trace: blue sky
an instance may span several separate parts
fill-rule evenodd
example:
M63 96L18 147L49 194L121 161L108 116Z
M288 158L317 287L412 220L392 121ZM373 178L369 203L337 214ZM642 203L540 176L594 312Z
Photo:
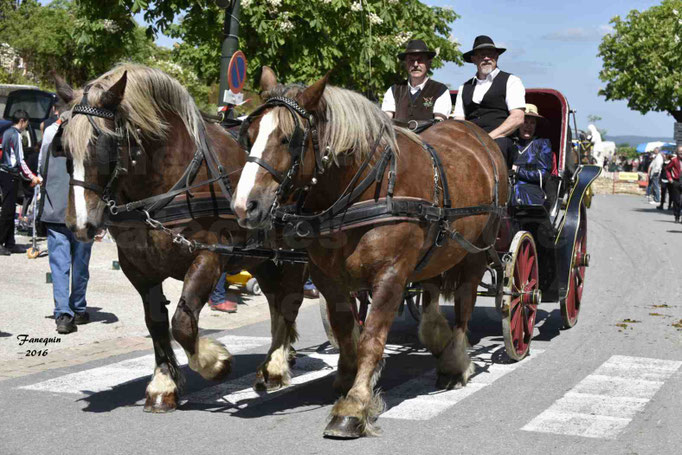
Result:
M596 124L612 135L636 135L672 138L674 119L665 113L651 113L644 115L629 109L624 101L607 101L597 93L604 85L598 78L602 60L597 56L601 36L607 31L610 20L616 16L625 17L631 9L643 10L661 3L657 1L635 0L604 1L600 0L491 0L478 2L426 0L428 4L435 6L451 6L461 17L452 24L452 34L460 42L463 53L471 49L475 36L482 34L491 36L498 46L508 48L498 61L501 69L518 75L527 87L548 87L558 89L567 97L572 109L577 110L578 128L587 129L587 115L594 114L604 119ZM475 68L471 63L460 66L450 63L435 71L434 78L455 88L474 74Z

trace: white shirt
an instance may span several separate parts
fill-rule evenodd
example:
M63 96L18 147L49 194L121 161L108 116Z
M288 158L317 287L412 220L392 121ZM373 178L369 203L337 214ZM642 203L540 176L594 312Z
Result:
M43 137L38 160L38 170L39 176L41 171L43 157L49 152L49 148L59 127L60 123L54 122L46 128L43 133Z
M650 177L651 176L655 174L660 174L662 170L664 160L662 151L661 153L660 151L652 161L649 167L648 173Z
M450 115L452 108L452 102L449 89L447 90L434 102L433 109L433 115L440 114L446 118ZM385 94L384 97L381 108L385 112L395 113L396 109L396 105L392 90L390 87ZM408 78L408 86L411 95L423 89L429 78L427 77L422 84L412 87Z
M515 109L525 109L525 89L520 79L516 76L510 75L507 82L506 91L506 103L508 111ZM474 79L476 84L474 88L472 99L474 103L480 104L484 96L490 88L494 79L499 73L501 69L497 68L481 80L476 76ZM455 117L465 118L462 96L464 85L461 85L458 90L458 94L453 115Z

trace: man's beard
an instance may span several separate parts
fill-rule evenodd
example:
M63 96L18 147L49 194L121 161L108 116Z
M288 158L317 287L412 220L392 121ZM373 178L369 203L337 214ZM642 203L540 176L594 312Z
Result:
M493 70L493 65L489 64L487 65L481 65L479 72L482 76L486 76L492 72Z

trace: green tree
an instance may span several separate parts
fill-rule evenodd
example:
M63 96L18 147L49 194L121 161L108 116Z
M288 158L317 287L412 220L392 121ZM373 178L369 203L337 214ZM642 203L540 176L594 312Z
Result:
M252 87L262 65L271 66L283 82L311 82L333 68L332 80L334 84L370 93L381 93L399 77L403 77L396 55L410 38L424 39L430 47L439 49L439 54L434 60L434 68L438 68L446 61L461 63L461 54L457 42L449 37L450 25L458 16L449 8L433 7L416 0L241 0L241 21L240 32L241 46L249 60L249 79ZM131 14L143 12L146 21L150 23L148 34L162 32L183 42L173 50L174 59L181 64L191 66L205 83L213 83L219 79L220 47L223 37L223 14L213 1L167 0L119 0L112 3L123 6ZM98 0L79 0L80 4L93 12L102 2Z
M4 26L0 33L0 42L6 42L23 58L30 72L34 74L38 81L50 81L49 72L54 69L72 83L79 85L109 70L116 62L125 60L143 62L149 59L155 52L156 47L146 33L145 29L137 25L123 8L108 8L107 17L94 17L94 12L85 5L67 0L56 0L46 6L42 6L35 0L24 0L18 8L7 13Z
M680 52L682 35L682 0L663 0L661 4L642 11L632 10L624 20L617 16L610 21L614 29L612 33L605 35L599 47L599 55L604 61L599 77L607 85L598 93L608 100L626 100L629 108L644 113L651 111L660 111L674 113L680 110L682 103L682 53Z
M637 152L635 147L633 147L626 143L618 144L616 148L616 155L624 157L630 159L636 158L640 155Z

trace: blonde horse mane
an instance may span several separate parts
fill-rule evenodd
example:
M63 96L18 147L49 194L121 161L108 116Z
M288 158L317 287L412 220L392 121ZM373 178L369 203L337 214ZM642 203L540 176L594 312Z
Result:
M187 90L176 80L162 71L139 64L120 64L90 83L88 93L88 101L90 105L99 106L103 94L127 72L127 82L123 98L116 112L116 126L125 138L132 138L140 145L144 139L166 139L170 126L164 115L171 113L177 115L183 122L194 142L199 147L199 133L202 123L201 113ZM93 136L93 128L84 114L71 117L64 133L65 144L75 160L85 160L88 156L88 144ZM103 119L92 117L96 124L107 134L115 135L117 133L106 127ZM70 107L81 102L82 91L78 90Z
M371 151L380 133L382 134L379 144L380 147L390 146L397 154L399 150L396 141L396 130L406 134L409 138L421 143L417 136L408 131L394 127L390 118L377 105L358 93L351 90L327 85L323 93L321 103L323 112L320 120L324 125L321 132L320 145L321 150L329 149L334 159L338 164L340 156L352 157L357 162L363 161ZM294 99L305 88L298 85L278 86L266 95L271 96L287 96ZM293 120L288 110L283 108L278 110L278 123L285 134L292 134L294 127Z

